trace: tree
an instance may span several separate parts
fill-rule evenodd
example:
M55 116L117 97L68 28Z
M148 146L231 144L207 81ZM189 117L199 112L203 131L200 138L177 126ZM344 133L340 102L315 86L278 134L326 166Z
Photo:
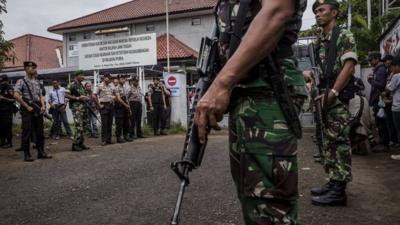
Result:
M4 63L7 61L13 61L15 60L15 56L14 55L11 51L12 50L14 46L12 42L5 40L3 36L4 34L3 28L3 24L1 20L0 21L0 72L4 66ZM4 13L7 13L6 8L6 1L8 0L0 0L0 15Z

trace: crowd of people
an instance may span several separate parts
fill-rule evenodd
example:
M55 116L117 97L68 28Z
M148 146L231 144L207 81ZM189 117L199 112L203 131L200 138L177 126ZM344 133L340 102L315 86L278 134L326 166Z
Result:
M376 127L378 131L379 141L378 143L371 141L372 152L388 152L391 148L395 149L400 148L400 56L395 56L387 55L382 58L380 52L370 52L368 56L368 60L373 69L373 74L368 76L368 81L371 86L371 90L369 98L369 104L372 109ZM400 154L390 156L396 160L400 160Z
M52 79L52 85L47 94L43 84L39 81L36 70L37 66L35 62L29 61L23 63L26 76L16 82L14 88L10 83L8 76L3 74L0 78L0 123L5 129L0 130L0 145L4 148L12 148L12 127L13 115L20 110L21 116L21 147L16 150L24 152L24 161L33 161L30 151L31 141L38 152L38 159L47 159L52 157L44 151L44 117L52 121L49 137L56 140L65 135L72 139L71 151L81 151L90 149L85 143L85 137L99 138L99 124L101 133L100 137L102 146L115 143L112 140L113 125L115 125L115 138L117 143L131 142L136 138L144 138L142 130L142 102L146 102L147 118L147 124L151 126L155 135L167 135L166 129L169 125L169 118L171 113L170 92L160 78L155 77L152 83L148 85L148 91L143 94L136 76L128 79L122 75L112 76L108 73L101 76L101 81L94 92L92 83L85 80L84 71L75 71L74 79L67 87L63 87L58 80ZM73 117L73 125L72 130L68 121L67 106L71 109ZM63 126L66 133L63 133Z

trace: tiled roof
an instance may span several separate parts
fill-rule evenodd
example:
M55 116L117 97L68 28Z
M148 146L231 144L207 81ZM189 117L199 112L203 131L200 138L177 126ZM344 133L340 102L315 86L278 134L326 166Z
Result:
M62 51L63 42L61 41L31 34L27 34L20 37L10 40L10 41L14 43L14 47L13 51L16 57L15 63L9 62L5 62L5 68L10 67L20 68L23 67L23 62L30 60L36 62L38 66L38 69L43 69L58 68L60 67L55 48L56 49L59 48L62 55L63 49Z
M47 28L49 32L54 32L62 30L94 25L104 24L129 20L152 17L157 16L161 16L165 14L165 0L134 0L91 14ZM174 14L207 9L212 9L216 4L218 0L172 0L169 6L169 10L170 14Z
M196 58L199 54L194 50L177 39L172 35L170 33L169 41L170 39L170 59L177 59L192 58ZM166 60L167 58L167 36L168 35L164 34L157 37L157 59L160 60Z

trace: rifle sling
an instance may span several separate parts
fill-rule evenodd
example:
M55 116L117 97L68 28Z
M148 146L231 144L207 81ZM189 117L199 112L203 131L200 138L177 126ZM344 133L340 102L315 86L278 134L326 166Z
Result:
M32 102L34 102L34 100L33 95L27 82L25 79L26 78L23 78L23 82L24 82L27 88L29 94ZM39 98L40 100L40 95Z
M324 98L323 113L323 120L326 126L327 127L328 127L327 114L327 108L329 89L331 88L330 85L329 81L331 80L333 75L333 71L337 55L337 52L336 43L338 39L340 32L340 28L336 26L335 26L332 31L331 39L330 40L328 46L327 56L327 60L325 61L325 65L322 65L323 70L324 74L325 84L326 85L325 90ZM317 56L320 62L319 54L317 54Z

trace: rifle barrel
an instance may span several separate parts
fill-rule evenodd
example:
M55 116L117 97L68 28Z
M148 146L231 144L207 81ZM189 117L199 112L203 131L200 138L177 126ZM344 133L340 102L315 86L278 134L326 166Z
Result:
M176 204L174 211L173 217L172 217L170 225L178 225L179 223L179 217L182 205L183 198L186 187L188 184L187 179L181 179L180 188ZM183 173L186 177L188 174L188 169L185 165Z

